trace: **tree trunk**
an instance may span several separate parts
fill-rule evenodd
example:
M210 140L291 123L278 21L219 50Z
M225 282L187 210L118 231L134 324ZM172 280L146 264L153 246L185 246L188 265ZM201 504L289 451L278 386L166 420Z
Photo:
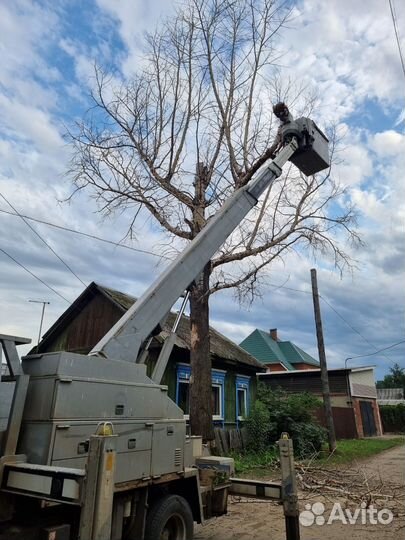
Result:
M204 442L213 440L212 408L211 367L209 325L209 297L208 293L211 264L208 263L202 273L190 289L190 320L191 342L190 357L191 369L190 392L190 426L192 435L199 435L203 437Z
M190 386L190 420L191 434L203 436L204 442L213 440L212 409L211 359L210 354L209 319L209 283L212 263L208 262L203 271L190 288L190 339L191 343L190 350L191 375ZM206 224L205 213L206 202L205 197L206 190L210 180L210 176L207 167L202 163L197 163L194 187L195 189L192 228L193 236L197 235Z

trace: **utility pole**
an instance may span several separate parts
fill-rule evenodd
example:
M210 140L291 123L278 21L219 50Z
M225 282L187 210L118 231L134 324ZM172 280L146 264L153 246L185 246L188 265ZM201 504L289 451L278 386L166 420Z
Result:
M45 309L46 305L48 305L51 303L48 301L43 301L33 300L29 300L29 302L42 304L42 309L40 323L38 337L37 346L39 343L41 338L43 321L44 317Z
M321 372L321 378L323 398L324 408L328 435L329 451L332 452L336 449L336 439L333 419L329 385L327 365L324 343L322 324L319 299L316 269L311 269L311 279L313 300L315 321L319 356Z

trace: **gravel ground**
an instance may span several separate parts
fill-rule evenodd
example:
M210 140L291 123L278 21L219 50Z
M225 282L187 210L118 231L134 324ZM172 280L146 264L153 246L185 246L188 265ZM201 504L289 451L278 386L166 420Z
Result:
M351 466L356 470L363 469L365 476L378 475L387 487L387 492L401 485L404 498L400 501L388 500L384 506L379 506L377 510L387 509L393 513L392 523L386 524L370 524L369 515L363 524L360 513L355 524L345 523L337 519L332 523L327 525L334 502L340 502L345 511L345 501L337 498L333 500L304 492L300 493L300 511L308 510L306 515L311 522L316 517L312 511L321 512L324 507L324 512L317 517L321 525L314 523L310 526L301 526L301 540L339 540L346 538L353 540L401 540L405 538L405 446L400 446L384 452L374 457L360 463L355 463ZM285 540L284 518L281 507L273 503L255 501L247 502L238 502L231 496L227 515L216 519L203 526L196 527L194 540ZM347 506L353 514L358 505L352 503ZM389 515L386 513L381 516L385 519Z

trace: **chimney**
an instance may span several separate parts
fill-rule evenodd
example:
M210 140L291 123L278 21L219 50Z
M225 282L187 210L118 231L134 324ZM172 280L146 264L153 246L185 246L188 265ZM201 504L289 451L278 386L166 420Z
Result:
M277 328L272 328L274 329L270 329L270 336L274 341L278 341Z

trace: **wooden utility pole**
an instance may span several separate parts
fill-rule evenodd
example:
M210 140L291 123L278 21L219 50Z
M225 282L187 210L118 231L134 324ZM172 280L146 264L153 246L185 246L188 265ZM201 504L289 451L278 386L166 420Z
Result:
M323 399L326 422L328 433L329 451L331 452L336 449L336 439L333 419L329 385L327 365L325 351L321 316L318 291L317 276L316 269L311 269L311 277L314 312L317 338L319 358L320 362Z

